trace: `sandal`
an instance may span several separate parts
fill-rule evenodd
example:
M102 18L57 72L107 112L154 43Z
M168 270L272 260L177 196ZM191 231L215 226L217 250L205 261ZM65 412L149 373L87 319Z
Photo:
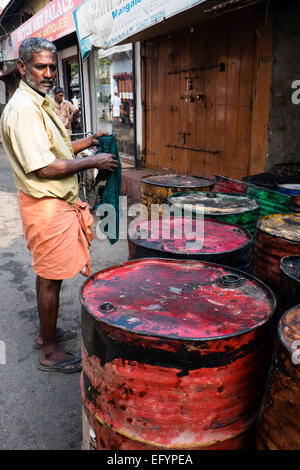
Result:
M67 341L75 337L76 336L76 332L72 330L67 330L60 328L57 330L56 337L56 342L59 343ZM35 339L35 341L32 345L33 348L37 350L41 350L42 348L42 344L38 343Z
M79 372L83 369L82 368L81 364L76 367L74 367L68 368L69 365L75 364L81 361L81 357L79 356L75 356L68 360L64 361L60 361L54 364L49 366L41 364L39 361L36 368L42 371L68 373L66 374L72 373Z

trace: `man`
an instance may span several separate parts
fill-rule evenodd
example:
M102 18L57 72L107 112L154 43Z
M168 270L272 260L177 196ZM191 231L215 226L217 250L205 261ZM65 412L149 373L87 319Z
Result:
M55 113L59 116L63 123L69 135L72 134L72 122L74 118L79 112L78 107L74 106L71 102L64 99L64 89L58 86L54 88Z
M112 171L118 166L115 156L110 154L97 154L80 159L75 159L74 154L96 144L98 136L104 133L99 132L91 137L71 142L66 130L54 112L54 101L46 94L52 89L56 76L57 64L56 49L54 44L42 38L26 38L20 46L17 66L22 78L19 86L5 108L1 120L0 127L4 149L13 168L25 238L33 259L33 267L37 276L36 281L37 301L40 324L40 333L34 345L42 350L37 366L41 370L64 372L68 373L81 371L80 357L75 357L65 352L58 343L73 337L75 332L67 332L56 327L59 303L59 296L62 280L74 277L80 271L86 276L91 273L88 247L93 237L91 230L93 220L86 203L82 203L78 198L78 185L77 172L90 168Z
M113 119L114 117L115 122L118 122L119 121L120 113L121 100L120 99L117 92L116 91L112 101L113 115Z

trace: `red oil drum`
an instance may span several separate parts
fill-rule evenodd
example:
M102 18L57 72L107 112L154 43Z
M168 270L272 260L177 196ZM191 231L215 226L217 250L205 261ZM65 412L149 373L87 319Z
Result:
M266 387L257 427L257 446L259 450L300 450L300 336L300 304L285 312L278 325L278 340L273 359Z
M139 222L133 233L129 232L128 237L129 259L147 258L151 257L185 259L199 260L217 263L243 270L250 271L250 267L253 249L253 238L247 230L237 225L210 219L203 219L200 230L198 223L194 218L187 219L182 217L166 218L163 217L149 221L145 220Z
M276 303L272 290L248 274L215 264L183 260L150 258L128 262L103 270L91 276L81 288L80 296L82 307L82 362L81 387L83 406L94 436L94 447L99 450L168 449L238 449L251 447L253 443L250 438L260 406L266 378L266 369L269 365L270 328Z
M239 180L232 179L221 175L214 175L215 182L214 186L214 190L215 192L231 194L236 194L245 195L247 190L248 184Z
M253 274L268 285L278 294L280 286L280 259L286 256L300 254L300 214L287 214L277 214L264 217L258 220L254 247L253 266Z

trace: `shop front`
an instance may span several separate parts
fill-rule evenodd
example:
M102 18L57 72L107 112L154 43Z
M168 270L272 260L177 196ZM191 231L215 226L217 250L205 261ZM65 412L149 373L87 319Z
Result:
M72 132L78 134L86 132L87 126L87 118L84 105L83 68L81 57L79 52L74 20L73 12L80 4L82 0L73 0L62 2L59 0L54 0L48 3L18 28L14 30L11 34L12 54L14 59L18 59L18 51L20 43L26 38L33 37L42 37L51 41L56 45L58 53L58 71L55 85L61 86L64 90L64 95L65 99L71 101L81 110L72 124Z
M133 52L131 43L127 45L119 46L107 50L99 49L94 51L89 58L91 83L90 84L93 123L95 128L103 130L106 132L115 134L118 140L119 151L122 157L127 159L133 161L135 153L134 122L135 111L134 96Z

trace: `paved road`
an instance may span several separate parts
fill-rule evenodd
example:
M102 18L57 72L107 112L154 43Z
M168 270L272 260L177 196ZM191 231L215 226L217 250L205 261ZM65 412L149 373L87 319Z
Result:
M38 326L35 290L35 277L31 265L31 258L26 248L17 207L16 191L9 165L0 144L0 267L0 303L1 307L0 324L0 450L76 450L81 448L81 396L79 382L80 374L69 375L41 372L35 368L39 353L32 348L32 343L37 333ZM80 351L80 315L79 290L84 281L83 276L79 275L73 279L64 281L62 289L59 326L76 329L78 333L77 337L65 344L66 350L76 353ZM108 241L101 241L95 239L91 248L92 270L96 272L105 267L115 265L128 259L127 240L122 240L111 247ZM5 345L5 365L3 351Z

